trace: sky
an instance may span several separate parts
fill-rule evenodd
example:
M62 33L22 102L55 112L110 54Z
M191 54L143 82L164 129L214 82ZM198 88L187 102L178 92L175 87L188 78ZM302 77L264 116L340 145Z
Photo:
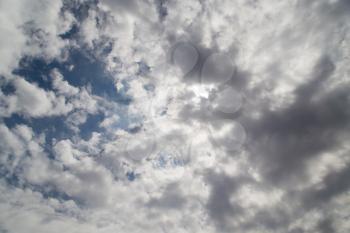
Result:
M116 233L233 233L350 233L350 1L346 0L189 0L0 0L0 233Z

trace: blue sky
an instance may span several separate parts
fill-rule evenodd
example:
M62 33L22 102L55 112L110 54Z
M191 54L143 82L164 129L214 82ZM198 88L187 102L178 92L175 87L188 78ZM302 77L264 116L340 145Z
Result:
M0 6L0 232L12 233L31 232L102 232L160 233L213 232L284 232L293 233L316 232L349 232L349 178L350 174L349 141L350 114L349 77L350 38L349 2L345 0L297 1L282 2L273 0L245 1L94 0L2 0Z

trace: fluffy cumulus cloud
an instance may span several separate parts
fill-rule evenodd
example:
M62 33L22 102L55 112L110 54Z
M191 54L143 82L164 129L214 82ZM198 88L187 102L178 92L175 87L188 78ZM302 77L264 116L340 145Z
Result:
M350 68L350 2L346 0L294 1L259 0L243 1L216 0L188 1L148 0L56 0L12 1L2 0L0 7L0 232L14 233L29 232L145 232L225 232L345 233L350 231L350 145Z

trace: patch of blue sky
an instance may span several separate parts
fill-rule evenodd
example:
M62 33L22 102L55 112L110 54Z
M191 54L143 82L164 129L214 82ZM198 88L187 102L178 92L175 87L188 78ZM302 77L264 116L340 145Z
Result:
M45 136L45 141L44 150L50 159L54 157L52 151L53 140L57 141L69 138L71 138L74 133L70 128L69 129L65 123L66 116L58 116L38 118L26 118L18 114L14 114L10 117L4 118L3 121L7 127L11 129L17 125L22 124L26 125L32 128L33 132L37 135L44 134Z
M82 201L78 200L78 199L73 197L69 195L64 192L60 191L54 186L49 184L43 185L35 185L27 183L25 183L24 188L28 188L35 192L40 192L45 199L53 198L60 201L64 201L73 200L76 204L81 205L83 204Z
M74 86L79 87L90 85L91 87L92 94L105 98L112 101L115 101L121 104L129 104L129 98L122 93L118 93L118 92L115 86L115 81L105 69L103 62L96 60L84 55L81 51L77 50L73 50L71 54L69 61L74 66L73 70L69 71L64 69L60 71L65 78L68 83Z
M2 164L0 164L0 174L1 180L5 181L6 183L7 184L16 187L20 187L22 182L20 181L19 177L18 177L16 172L11 172Z
M142 126L143 116L138 114L130 115L127 110L132 101L131 97L126 94L129 88L127 80L122 80L122 88L117 90L115 84L116 79L106 70L104 62L96 56L96 49L101 56L110 53L113 47L113 43L107 39L94 42L94 48L91 50L82 45L81 48L71 48L68 59L63 62L56 59L49 61L42 57L31 57L27 56L22 58L18 66L12 73L47 91L53 91L53 84L50 75L55 68L62 74L64 78L70 85L81 88L85 87L91 89L91 94L99 96L109 101L118 103L120 107L115 114L119 116L119 121L110 127L117 129L120 128L132 133L137 132ZM65 139L69 139L78 136L85 140L89 139L93 132L101 132L105 130L99 126L106 116L102 111L95 114L88 114L85 122L78 126L80 130L77 132L73 130L66 124L67 116L55 116L35 118L28 117L15 113L8 117L1 119L10 130L20 123L31 127L36 135L45 134L45 141L44 150L50 159L56 159L52 150L54 142ZM32 185L20 179L21 171L10 171L1 164L0 171L1 180L14 187L28 188L34 191L42 194L44 198L54 198L60 200L73 200L78 204L83 204L81 200L77 200L63 192L57 190L54 186L49 184L41 185ZM97 0L86 1L86 4L77 4L65 2L65 8L73 13L77 20L81 22L88 16L88 12L90 8L97 4ZM72 40L79 40L79 28L78 24L74 24L68 31L60 35L61 39ZM0 88L5 95L12 95L15 91L15 87L10 83L1 83ZM138 63L139 67L139 71L138 75L145 76L150 73L150 68L146 63L142 61ZM139 175L132 171L125 174L129 181L134 181ZM154 91L154 86L148 83L144 88L149 91ZM106 133L105 137L109 137Z
M1 181L4 182L11 187L14 187L24 189L29 189L33 191L33 192L37 192L41 194L45 199L52 198L61 201L73 200L77 205L83 205L84 203L80 200L71 196L64 192L60 191L53 185L49 183L47 183L44 185L38 185L32 184L26 181L22 178L20 177L21 173L20 168L16 168L16 171L10 172L5 166L0 164L0 173Z
M71 130L64 124L61 124L65 121L66 117L64 116L56 116L37 118L27 118L17 114L13 114L11 117L3 118L4 122L7 127L11 128L19 124L24 124L30 126L33 130L35 134L45 133L47 138L51 138L62 139L66 138L67 136L71 134Z
M95 115L89 114L86 121L86 122L82 124L79 126L80 132L80 137L85 140L87 140L91 137L94 132L100 132L101 130L100 126L99 128L99 123L104 119L104 115L103 113L93 114Z
M29 82L34 83L37 85L41 88L46 90L50 90L52 89L52 85L51 81L49 77L50 73L55 68L60 68L60 70L65 67L60 67L61 65L59 62L55 61L48 63L42 58L38 58L28 57L27 56L22 58L20 62L18 67L12 72L14 74L22 77Z
M72 50L68 62L62 63L55 60L48 63L43 59L39 58L32 58L26 57L22 59L18 68L13 71L13 73L20 76L46 90L52 90L52 82L49 76L53 69L58 69L70 85L77 87L90 87L92 94L102 97L106 100L116 102L122 106L126 106L130 104L131 98L126 95L128 85L126 81L123 81L123 88L118 92L115 86L114 81L105 69L103 62L90 58L83 52L79 50ZM68 137L73 132L64 125L65 117L46 117L39 119L27 119L20 115L14 114L13 116L4 119L7 126L12 127L16 124L22 123L30 126L38 133L45 132L48 139L56 138L57 139ZM80 126L81 136L85 139L92 135L91 133L99 130L98 124L104 119L104 113L98 113L95 115L88 115L87 121ZM140 119L129 118L126 110L115 113L121 116L121 123L115 126L127 129L131 122L140 121ZM7 95L15 90L11 84L1 87ZM74 70L68 69L67 63L74 65Z
M133 171L128 171L126 174L127 179L132 182L133 181L135 181L139 176L140 178L140 174L136 173Z
M0 85L1 92L5 95L9 95L15 92L15 88L11 82L1 82Z
M90 86L93 94L121 104L128 104L130 98L121 93L118 92L115 86L115 81L105 69L105 64L101 61L88 55L87 52L77 49L71 49L68 61L61 63L56 60L47 63L44 59L40 58L24 57L21 61L19 67L12 72L15 74L24 77L27 81L35 83L40 87L46 90L52 90L52 82L49 76L53 69L57 68L62 75L63 75L65 80L71 85L77 87L85 87ZM71 70L69 69L70 65L75 67Z
M64 39L68 39L72 40L73 39L77 39L78 37L79 30L79 26L77 24L73 24L71 28L67 31L59 35L60 37L60 38Z

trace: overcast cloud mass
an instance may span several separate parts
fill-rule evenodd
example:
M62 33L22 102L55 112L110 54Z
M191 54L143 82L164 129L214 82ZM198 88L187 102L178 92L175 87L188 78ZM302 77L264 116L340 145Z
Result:
M344 0L140 0L0 0L0 233L116 233L281 233L350 233L350 0Z

